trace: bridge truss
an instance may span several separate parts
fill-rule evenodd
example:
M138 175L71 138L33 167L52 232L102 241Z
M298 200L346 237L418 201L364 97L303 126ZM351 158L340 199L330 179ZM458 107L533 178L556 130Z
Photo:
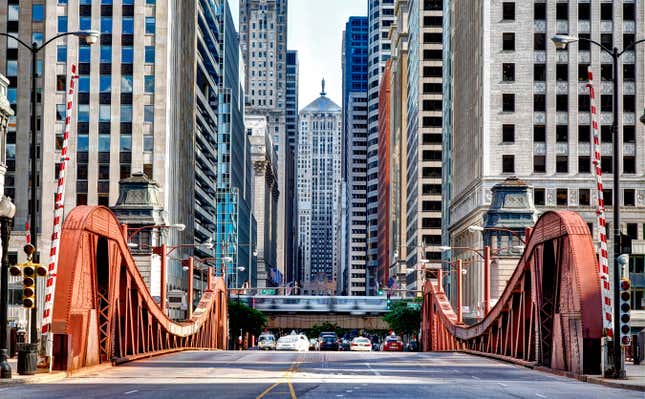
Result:
M218 277L204 293L190 320L178 322L169 319L153 299L129 251L122 227L112 212L106 207L79 206L71 211L64 223L61 238L61 248L53 310L52 331L54 335L53 355L55 369L74 370L107 362L118 363L152 355L187 349L222 349L226 347L227 337L227 324L226 289L224 281Z
M578 374L599 372L602 330L601 293L600 282L594 246L586 222L576 213L567 211L545 212L540 218L527 239L525 250L503 293L489 313L478 324L468 325L457 322L458 318L440 284L435 281L427 281L424 287L424 299L422 311L422 345L424 350L441 351L465 350Z

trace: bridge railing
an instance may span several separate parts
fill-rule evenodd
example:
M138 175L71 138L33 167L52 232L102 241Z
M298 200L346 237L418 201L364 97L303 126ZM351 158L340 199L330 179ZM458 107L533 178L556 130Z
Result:
M222 349L226 347L227 335L226 287L222 279L216 279L211 290L206 290L190 320L178 322L169 319L153 299L131 255L118 221L109 208L101 207L80 206L72 210L65 220L61 237L61 248L53 313L52 330L54 334L54 369L74 370L107 362L117 363L155 354L187 349Z
M600 368L600 352L602 332L600 281L594 246L586 223L578 214L569 211L545 212L540 218L527 241L524 252L502 295L484 319L473 325L460 324L448 298L440 285L433 281L426 281L422 314L422 345L424 350L440 351L465 350L576 373L598 373Z

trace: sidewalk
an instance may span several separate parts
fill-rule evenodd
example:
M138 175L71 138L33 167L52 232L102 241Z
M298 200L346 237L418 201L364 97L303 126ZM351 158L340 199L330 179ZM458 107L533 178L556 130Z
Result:
M9 364L12 369L12 379L0 379L0 387L18 384L28 384L47 383L57 381L67 377L67 373L63 371L54 371L50 374L44 370L40 371L33 375L19 375L17 371L17 358L14 357L8 360Z
M645 392L645 362L637 366L626 362L625 367L627 378L623 380L620 380L604 378L598 375L592 375L586 376L588 382L614 387L641 391Z

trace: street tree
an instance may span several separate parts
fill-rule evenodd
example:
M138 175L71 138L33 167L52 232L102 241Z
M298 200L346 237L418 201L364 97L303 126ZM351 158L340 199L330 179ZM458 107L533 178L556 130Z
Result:
M409 335L417 333L420 327L421 317L420 309L416 309L412 307L408 306L408 302L402 301L394 302L390 310L383 318L385 322L389 325L392 330L399 334L404 334Z

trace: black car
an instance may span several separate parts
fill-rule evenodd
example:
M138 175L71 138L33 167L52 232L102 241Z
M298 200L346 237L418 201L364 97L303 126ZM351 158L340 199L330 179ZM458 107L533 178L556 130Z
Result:
M339 350L339 346L337 336L335 335L323 335L319 338L320 342L320 349L318 350L325 351L335 351Z

